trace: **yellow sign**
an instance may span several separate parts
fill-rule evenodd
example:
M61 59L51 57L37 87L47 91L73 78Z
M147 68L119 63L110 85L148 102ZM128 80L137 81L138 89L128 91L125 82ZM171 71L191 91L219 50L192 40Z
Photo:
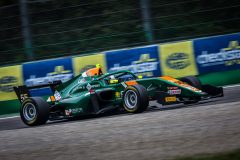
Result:
M168 102L176 102L177 101L176 97L165 97L165 101Z
M192 41L183 41L185 42L181 42L166 44L160 45L159 50L159 55L161 62L160 61L160 66L163 75L166 75L174 77L182 77L190 75L197 75L198 73L196 65L195 58L193 52L193 46Z
M14 66L4 67L0 68L0 101L10 100L15 99L17 99L17 97L13 89L14 86L18 86L23 84L22 73L22 66L20 65L16 65L18 66Z
M107 72L106 71L106 67L105 58L104 54L96 54L94 55L84 56L78 57L74 57L73 60L74 75L76 76L85 71L92 68L96 67L96 64L99 64L102 68L103 73Z

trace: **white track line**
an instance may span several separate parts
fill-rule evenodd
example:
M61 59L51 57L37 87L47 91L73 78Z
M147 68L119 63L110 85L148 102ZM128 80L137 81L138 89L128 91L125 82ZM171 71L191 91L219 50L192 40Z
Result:
M233 85L223 86L223 88L227 88L240 87L240 84L235 84L237 85Z
M240 87L240 84L235 84L237 85L233 85L223 86L223 88L229 88ZM0 120L9 119L15 118L19 118L21 116L13 116L9 117L6 117L0 118Z
M0 120L8 119L17 118L21 116L12 116L10 117L6 117L0 118Z

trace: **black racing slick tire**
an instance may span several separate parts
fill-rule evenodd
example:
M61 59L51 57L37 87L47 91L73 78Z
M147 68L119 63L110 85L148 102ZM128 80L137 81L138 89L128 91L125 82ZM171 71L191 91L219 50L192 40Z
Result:
M193 76L187 76L180 79L180 80L187 83L192 86L196 88L201 90L202 89L202 85L200 81L197 77Z
M132 113L139 113L144 112L147 108L149 104L149 99L148 94L146 88L141 85L131 85L133 86L128 86L123 93L123 106L126 111Z
M43 98L39 97L31 97L26 99L25 99L21 106L20 111L20 115L22 120L26 125L33 126L42 125L46 123L49 118L49 106L48 104Z

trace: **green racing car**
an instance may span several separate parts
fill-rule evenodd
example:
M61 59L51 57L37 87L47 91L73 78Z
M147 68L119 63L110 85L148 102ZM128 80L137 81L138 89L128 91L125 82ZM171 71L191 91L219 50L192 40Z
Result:
M192 76L184 77L179 80L168 76L149 78L142 78L137 76L130 71L124 70L103 74L100 66L96 67L88 70L68 81L63 83L60 81L55 81L49 84L29 87L24 85L22 86L14 87L15 92L21 104L20 111L20 115L22 120L26 125L33 126L45 124L49 120L65 119L87 115L96 115L116 109L123 109L127 112L134 113L140 113L145 111L149 105L149 101L156 101L160 104L164 105L182 103L186 104L195 103L201 100L223 96L223 88L209 85L202 85L196 77ZM46 100L41 97L32 97L29 91L32 89L43 88L46 87L50 87L52 94Z

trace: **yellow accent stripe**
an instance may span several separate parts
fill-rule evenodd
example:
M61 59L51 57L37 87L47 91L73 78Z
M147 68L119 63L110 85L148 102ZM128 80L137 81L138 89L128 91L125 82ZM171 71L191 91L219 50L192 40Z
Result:
M161 78L168 81L174 82L178 82L179 80L176 79L168 76L161 76L163 77L159 77Z

